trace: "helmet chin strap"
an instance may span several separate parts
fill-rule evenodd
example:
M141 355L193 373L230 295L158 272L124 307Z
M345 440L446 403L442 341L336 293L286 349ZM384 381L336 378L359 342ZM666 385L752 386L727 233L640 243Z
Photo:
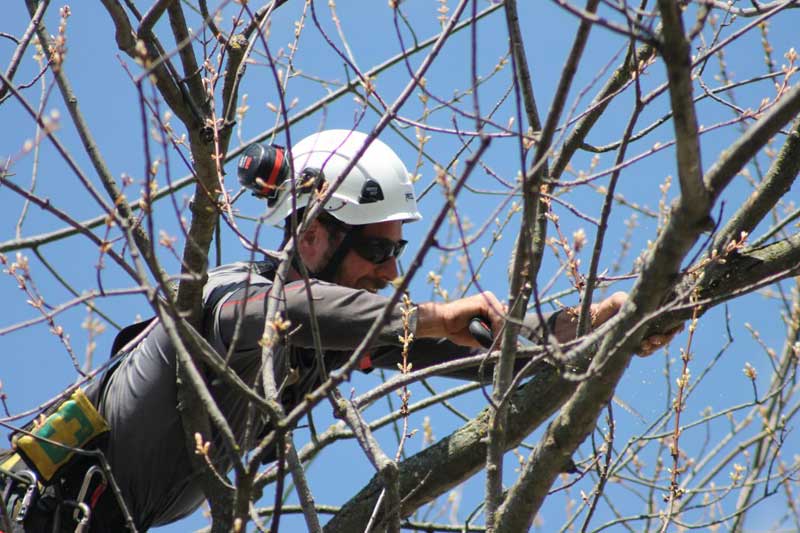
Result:
M346 233L344 237L324 267L319 271L311 273L314 278L334 284L334 280L345 257L352 247L352 232L358 230L352 229Z
M323 223L329 236L333 226L340 232L344 234L342 239L325 265L318 271L313 270L306 265L310 277L323 281L331 283L335 283L335 279L341 265L345 257L352 247L354 232L360 231L360 227L346 224L330 216L330 220L326 223ZM299 253L294 253L292 260L292 266L298 273L302 272Z

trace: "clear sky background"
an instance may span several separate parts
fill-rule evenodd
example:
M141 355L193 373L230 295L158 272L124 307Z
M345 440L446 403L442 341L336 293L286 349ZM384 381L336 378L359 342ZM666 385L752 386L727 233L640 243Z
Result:
M139 196L144 172L143 129L137 92L124 66L137 76L140 69L117 49L109 16L96 2L71 4L65 66L84 115L113 174L134 178L126 193L130 199ZM762 295L750 294L727 307L730 331L736 340L688 401L687 416L696 418L708 405L715 410L752 400L752 386L741 370L748 361L759 371L759 391L766 389L771 363L747 328L757 329L764 344L780 352L784 331L779 305ZM12 414L33 409L75 380L76 374L65 348L44 323L0 335L0 379ZM24 142L36 136L33 122L13 98L0 105L0 156L11 159L16 183L28 184L35 167L37 192L81 221L101 212L48 142L43 142L37 154L23 152ZM639 206L617 205L600 270L610 268L619 257L622 272L628 272L636 256L656 234L658 220L645 214L658 210L658 188L675 169L673 152L668 148L625 169L618 191ZM519 2L539 110L546 114L577 24L576 19L550 1ZM387 2L342 1L335 8L358 67L366 70L401 51ZM495 139L485 159L487 168L476 172L457 204L476 228L508 213L507 206L495 212L506 190L491 174L512 181L521 164L514 140ZM310 77L297 76L289 82L288 101L298 98L293 111L305 108L352 77L307 17L295 67ZM686 344L685 333L676 339L669 351L633 361L616 394L650 422L671 402L665 381L674 381L678 348ZM106 268L97 274L98 250L84 239L73 238L40 248L40 252L77 291L130 287L132 282L106 259ZM309 468L312 488L319 503L342 504L374 474L351 443L334 444ZM625 39L599 27L591 34L585 64L576 74L567 108L581 111L624 54ZM238 123L232 147L255 137L276 124L270 106L278 103L271 71L266 65L259 45L239 95L247 94L248 115ZM445 100L467 87L470 79L470 33L461 31L444 48L427 77L427 88ZM726 343L726 308L718 307L702 318L693 350L692 375L697 377ZM507 41L502 10L497 10L478 25L478 73L487 77L506 53ZM322 127L351 127L361 107L349 94L297 124L291 131L293 143ZM507 298L506 265L520 218L514 217L481 272L480 287ZM443 202L437 189L426 191L436 173L428 160L416 169L424 221L406 228L412 254ZM45 77L46 112L60 112L57 135L87 174L94 175L50 75ZM37 316L10 275L0 276L0 331ZM504 96L510 84L508 63L478 91L483 113L500 103L495 122L505 126L514 115L513 98ZM726 60L735 80L765 73L763 54L757 52L757 30L727 52ZM440 254L432 253L411 288L417 301L436 297L424 273L441 269L445 289L457 295L459 265L455 258L442 267ZM304 4L291 0L273 16L268 40L273 54L287 47ZM121 326L152 314L143 296L103 298L97 305ZM423 417L429 417L437 440L459 427L461 422L440 407L410 417L410 427L421 430L407 445L409 455L422 447ZM78 306L57 316L78 359L83 363L90 340L85 327L86 307ZM436 33L439 2L409 0L402 5L420 41ZM57 305L73 298L32 252L26 250L36 286L49 304ZM776 61L784 64L783 53L797 44L796 27L800 16L794 12L777 17L769 29ZM607 114L590 137L592 144L601 145L618 140L632 100L628 95ZM0 243L14 239L23 203L8 190L0 189ZM376 78L377 92L389 103L400 93L409 76L402 62ZM740 131L734 126L703 136L703 164L706 169ZM414 128L398 128L382 136L413 170L419 154L400 134L414 141ZM63 223L36 208L29 209L20 236L31 236L61 228ZM455 492L460 502L458 517L463 520L482 498L483 477L481 473ZM441 161L448 161L460 144L453 135L430 131L426 152ZM29 20L19 1L4 4L1 31L20 36ZM570 194L569 201L589 216L599 217L602 196L588 187ZM648 427L637 416L615 409L619 444ZM737 94L741 107L756 107L764 96L775 96L770 80L745 87ZM595 228L563 207L555 208L566 236L583 227L591 247ZM558 495L542 510L543 531L553 531L564 521L564 499ZM749 525L764 530L785 507L785 502L770 500L760 506ZM430 123L440 128L473 129L475 122L446 110L431 115ZM159 186L188 174L185 163L172 152L157 176ZM540 275L540 286L558 274L551 294L568 287L553 253L548 253ZM738 178L724 197L723 219L741 203L750 190L744 178ZM222 231L222 263L249 257L232 232ZM731 119L731 111L707 100L698 106L704 126ZM670 122L630 150L629 158L673 137ZM487 402L479 390L453 401L467 416L474 416ZM344 395L363 393L378 383L378 375L356 376L341 388ZM157 217L159 229L178 235L176 212L161 200ZM97 339L93 367L105 360L115 331L110 324ZM318 1L317 14L333 41L341 44L328 7ZM190 531L207 523L198 513L184 521L158 530L166 532ZM645 93L664 81L663 64L652 66L642 80ZM669 101L663 96L645 112L640 124L647 124L664 114ZM262 215L264 206L247 196L235 205L243 215ZM15 80L30 80L38 70L29 49ZM419 121L422 106L415 92L400 115ZM332 423L329 407L317 407L314 418L319 429ZM480 248L491 243L491 230L484 233L471 252L473 261L480 262ZM0 65L6 66L15 46L0 38ZM575 157L573 171L591 171L591 154ZM377 123L378 115L368 109L357 128L366 131ZM31 105L40 105L41 81L24 93ZM276 229L261 232L260 242L271 248L278 245ZM798 450L797 433L791 424L784 451ZM46 20L51 33L58 28L57 6L51 6ZM161 257L167 270L178 272L177 262L162 248ZM233 164L227 165L226 186L238 191ZM686 442L700 447L706 435L687 431ZM390 429L378 433L387 450L395 450ZM599 157L596 170L611 167L614 152ZM626 238L626 222L636 212L639 226ZM285 531L302 531L301 522L287 517ZM440 242L455 242L452 226L439 234ZM712 83L719 66L711 62L703 79ZM515 457L509 453L507 483L513 483ZM190 194L186 188L175 195L179 209ZM470 95L459 102L461 109L472 111ZM256 226L245 219L239 221L247 235ZM632 251L624 256L618 243L627 239ZM412 400L426 397L424 389L415 386ZM385 411L384 404L367 411L368 418ZM439 390L454 384L450 380L433 381ZM560 299L570 306L578 302L574 294ZM223 26L227 28L233 8L225 10ZM301 444L309 436L303 428L296 433ZM406 48L415 37L403 28ZM415 68L425 55L419 53L410 60ZM614 289L627 290L630 281L617 283ZM272 500L271 487L266 490L264 505ZM796 186L785 199L798 198ZM590 256L586 250L581 257L587 266ZM156 31L169 30L162 20ZM667 197L677 194L676 182ZM585 444L582 458L592 452ZM671 378L663 376L671 364Z

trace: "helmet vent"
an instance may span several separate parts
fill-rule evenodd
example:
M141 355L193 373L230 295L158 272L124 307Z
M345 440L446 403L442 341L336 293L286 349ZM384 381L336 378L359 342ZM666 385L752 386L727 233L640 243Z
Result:
M373 203L384 200L382 189L379 183L372 179L368 179L363 185L359 199L359 204L364 204Z

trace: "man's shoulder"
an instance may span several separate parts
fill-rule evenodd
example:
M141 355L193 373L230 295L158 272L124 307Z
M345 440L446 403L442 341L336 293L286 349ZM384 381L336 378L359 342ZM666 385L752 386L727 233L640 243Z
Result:
M224 293L229 292L245 284L252 286L261 285L271 285L279 261L269 257L261 261L247 261L231 263L210 269L208 273L208 279L204 287L204 294L206 301L216 300Z
M270 257L260 261L243 261L231 263L208 270L209 280L213 279L217 280L231 277L258 276L269 280L273 279L276 270L280 260Z

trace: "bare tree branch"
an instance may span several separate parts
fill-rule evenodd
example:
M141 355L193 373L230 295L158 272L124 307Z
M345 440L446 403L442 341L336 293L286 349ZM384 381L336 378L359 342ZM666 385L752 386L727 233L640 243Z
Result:
M7 83L12 81L18 68L31 39L40 23L49 4L48 0L41 1L32 14L30 24L21 38L5 72L5 77L8 81L4 81L3 86L0 86L0 104L7 97L9 89Z
M662 16L663 28L662 36L663 44L659 48L666 65L670 92L669 90L675 133L679 176L682 196L686 198L686 207L694 206L697 214L707 210L709 199L708 192L703 188L700 149L698 134L698 127L694 105L690 47L684 28L681 8L677 3L666 0L659 0L658 5ZM691 216L696 216L690 210Z
M486 442L484 436L488 428L490 408L487 408L457 431L421 452L400 463L401 494L410 494L403 500L402 516L407 515L477 472L485 461ZM800 233L788 240L736 255L728 260L724 271L717 271L704 278L700 291L699 304L693 304L664 313L650 326L657 331L682 323L690 316L695 305L703 305L703 312L729 298L759 289L762 280L774 281L796 275L800 270ZM544 365L538 373L511 397L506 437L507 450L512 448L544 422L571 397L577 385L554 368ZM380 478L373 478L371 482L343 506L325 527L325 531L330 533L351 531L364 523L377 498L381 483ZM609 395L597 403L587 399L584 405L600 409L611 399ZM564 455L556 454L556 471L564 466L564 457L569 458L572 453L561 450ZM585 423L590 428L594 426L594 418L589 416Z

